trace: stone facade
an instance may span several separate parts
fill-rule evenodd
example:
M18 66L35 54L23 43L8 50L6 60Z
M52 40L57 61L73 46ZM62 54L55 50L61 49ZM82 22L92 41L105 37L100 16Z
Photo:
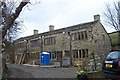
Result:
M110 51L111 45L110 39L109 36L103 26L100 21L100 15L95 15L94 17L94 21L88 22L87 23L79 24L68 27L55 30L53 29L54 27L52 24L52 31L50 28L50 31L42 33L29 36L20 38L14 41L14 43L16 47L15 51L16 57L15 55L16 59L15 58L16 63L17 63L21 54L23 54L28 53L28 54L25 59L26 62L24 63L32 63L33 59L34 60L37 62L35 63L39 63L39 53L43 51L46 51L51 53L51 64L55 61L59 61L62 65L62 60L66 57L70 57L72 61L72 65L78 64L76 63L79 62L79 65L82 66L86 66L90 65L90 64L94 57L97 63L102 61L107 53Z

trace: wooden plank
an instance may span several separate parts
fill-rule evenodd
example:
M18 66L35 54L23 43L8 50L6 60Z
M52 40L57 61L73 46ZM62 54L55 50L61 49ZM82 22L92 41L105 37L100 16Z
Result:
M21 54L18 64L20 64L22 59L23 54Z
M21 63L22 64L25 59L26 54L27 53L23 54L23 57Z

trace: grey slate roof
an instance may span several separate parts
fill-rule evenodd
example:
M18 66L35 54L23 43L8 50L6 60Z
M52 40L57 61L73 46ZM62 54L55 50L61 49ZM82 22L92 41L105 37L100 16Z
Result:
M40 33L36 35L32 35L24 37L22 37L14 41L14 42L26 40L24 39L31 39L38 38L40 36L44 36L56 34L62 33L68 31L72 31L80 29L89 28L87 27L92 27L99 21L91 21L93 22L89 22L80 24L74 25L67 27L55 30L42 33Z

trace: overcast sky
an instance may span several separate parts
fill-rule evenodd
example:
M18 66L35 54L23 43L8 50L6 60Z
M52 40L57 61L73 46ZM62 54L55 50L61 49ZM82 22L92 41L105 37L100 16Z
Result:
M40 33L49 31L49 25L54 25L56 30L64 27L66 27L74 25L91 21L93 21L93 15L100 14L101 18L101 21L108 33L114 31L113 28L109 27L105 24L105 17L103 13L104 13L105 9L106 8L105 3L111 3L119 1L120 0L40 0L40 3L38 4L28 5L28 9L27 7L25 8L24 9L20 15L19 19L23 20L24 22L24 27L22 31L22 34L20 34L20 37L28 36L33 34L33 30L36 29L38 29ZM33 1L32 3L34 3Z

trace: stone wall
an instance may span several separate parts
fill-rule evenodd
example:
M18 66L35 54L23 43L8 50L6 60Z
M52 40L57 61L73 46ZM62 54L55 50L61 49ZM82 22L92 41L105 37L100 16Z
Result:
M64 58L66 54L70 55L70 49L71 47L71 51L76 50L78 51L78 56L80 56L79 54L79 50L84 49L88 49L88 57L84 58L73 58L73 53L74 55L73 51L71 55L72 55L73 62L76 61L82 61L82 65L88 66L89 68L89 62L90 64L92 59L93 61L93 56L96 60L96 63L101 63L106 55L110 50L111 46L110 48L111 43L110 45L110 39L107 33L103 27L103 25L99 22L101 21L95 21L95 22L87 24L81 24L79 27L77 24L77 28L75 25L74 27L69 29L63 30L63 32L56 33L53 31L49 32L49 35L47 32L47 35L42 35L45 37L42 37L43 44L40 43L40 45L36 47L31 47L31 45L30 41L28 41L27 45L24 42L23 45L24 43L24 48L20 49L21 48L16 49L16 53L20 53L25 51L21 51L26 49L25 47L27 46L27 52L31 54L32 53L40 53L42 51L54 52L55 51L61 51L62 53L62 59ZM83 31L87 31L87 39L76 40L72 40L72 34L80 32L82 32ZM44 39L48 38L51 37L55 37L55 44L45 45L44 43ZM36 38L39 38L39 35L36 35ZM84 28L79 28L83 26L84 26ZM69 51L67 54L66 51ZM29 40L31 39L27 39ZM42 46L42 50L41 48ZM85 34L84 35L85 37Z

